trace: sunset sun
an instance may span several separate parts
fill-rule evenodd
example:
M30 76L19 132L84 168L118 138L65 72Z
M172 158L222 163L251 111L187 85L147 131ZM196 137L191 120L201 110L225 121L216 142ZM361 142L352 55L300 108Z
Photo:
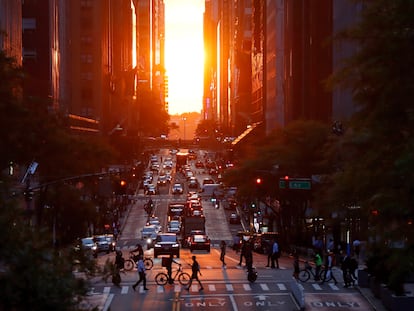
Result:
M180 114L184 112L200 112L202 108L203 76L204 53L203 36L203 22L204 0L166 0L166 50L165 55L167 75L169 82L169 114Z

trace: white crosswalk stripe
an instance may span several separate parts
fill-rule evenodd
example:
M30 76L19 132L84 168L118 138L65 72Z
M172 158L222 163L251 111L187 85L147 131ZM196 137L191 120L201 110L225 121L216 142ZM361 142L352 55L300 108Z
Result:
M212 292L216 293L224 290L228 292L234 292L236 286L238 290L242 289L247 292L252 292L254 287L257 290L258 287L249 283L233 284L226 283L228 284L206 284L204 288L204 292ZM288 290L286 284L282 283L258 283L260 290L264 292L275 291L287 292ZM127 294L132 290L131 286L122 286L120 291L113 290L114 286L105 286L102 290L103 293L109 293L113 292L123 294L121 295ZM314 290L319 291L326 290L326 286L324 289L319 283L312 283L308 285ZM174 292L180 292L188 288L179 284L174 284ZM162 293L166 292L166 288L161 285L156 285L155 289L157 293ZM333 291L338 291L341 289L333 283L327 283L328 287ZM189 291L192 292L198 292L200 288L198 284L192 284ZM141 284L137 289L138 293L142 294L146 292ZM93 292L98 293L99 291L94 289Z
M318 291L322 290L322 288L319 284L315 283L312 283L312 287L316 290Z

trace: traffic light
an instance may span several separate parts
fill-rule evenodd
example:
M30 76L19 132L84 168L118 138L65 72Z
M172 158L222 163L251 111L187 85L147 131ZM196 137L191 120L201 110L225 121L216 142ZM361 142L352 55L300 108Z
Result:
M119 194L126 194L127 182L125 180L121 180L119 184Z
M257 179L256 177L256 185L261 185L262 184L262 180L259 176Z

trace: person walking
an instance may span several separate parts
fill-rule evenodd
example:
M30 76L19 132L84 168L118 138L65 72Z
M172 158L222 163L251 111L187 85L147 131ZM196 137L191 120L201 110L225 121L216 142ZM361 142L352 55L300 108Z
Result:
M279 246L276 240L274 240L272 248L272 257L271 268L274 269L276 268L279 269L279 264L278 260L279 256ZM276 266L275 264L276 261Z
M198 277L199 273L201 277L201 273L200 268L198 261L196 260L196 256L193 255L192 257L193 263L191 264L192 272L191 278L189 284L187 288L187 290L189 290L191 286L194 279L198 282L200 287L199 291L203 290L203 287L201 282Z
M225 269L226 267L225 259L226 249L226 243L223 239L220 244L220 249L221 251L220 256L220 260L222 263L222 268Z
M143 260L143 256L139 254L139 258L137 263L137 267L139 276L139 280L133 285L132 286L133 290L135 291L140 282L143 282L144 290L148 290L148 288L146 286L146 279L145 266Z
M271 260L272 258L273 250L273 246L271 242L272 241L266 240L266 247L267 259L267 263L266 267L270 267Z
M332 274L332 269L334 264L333 259L333 252L329 252L326 257L325 269L325 273L322 280L321 284L323 284L325 281L327 277L331 276L335 283L336 286L338 283L333 273Z
M322 265L323 261L321 256L320 253L316 253L314 258L315 268L315 276L314 280L317 281L321 280L320 279L319 275L320 275Z
M243 238L241 247L240 252L240 257L239 264L237 265L241 266L242 265L243 257L245 257L247 246L247 240L246 242Z

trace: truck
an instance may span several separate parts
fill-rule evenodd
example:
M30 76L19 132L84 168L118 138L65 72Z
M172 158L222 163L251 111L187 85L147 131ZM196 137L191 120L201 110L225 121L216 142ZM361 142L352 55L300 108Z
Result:
M181 149L176 155L176 169L177 171L181 169L183 166L188 164L189 152L189 150L187 149Z
M191 235L192 233L197 232L201 232L205 233L205 217L204 215L200 215L198 216L187 216L183 217L182 222L182 237L181 241L182 243L182 247L188 247L188 239Z

